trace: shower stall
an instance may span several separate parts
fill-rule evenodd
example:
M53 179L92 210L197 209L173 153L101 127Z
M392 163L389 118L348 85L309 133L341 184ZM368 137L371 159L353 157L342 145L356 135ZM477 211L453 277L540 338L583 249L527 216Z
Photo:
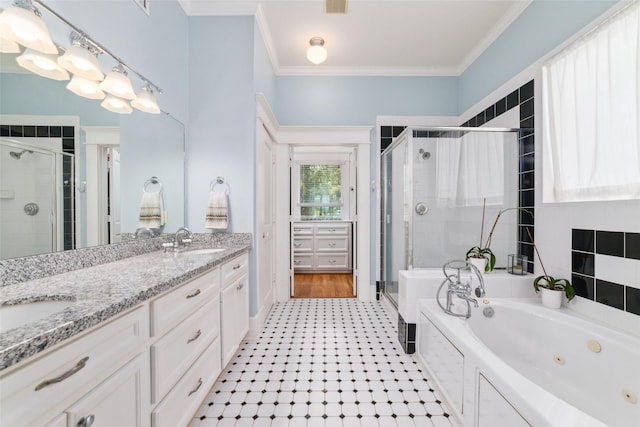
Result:
M0 138L0 259L5 259L51 252L63 249L63 235L65 223L63 212L71 218L73 214L72 200L68 195L73 188L73 156L62 152L62 148L55 149L53 144L27 144L16 139ZM65 209L65 205L69 205L69 209Z
M440 267L446 262L455 259L464 259L467 251L474 246L484 246L497 215L502 210L518 207L519 170L518 165L518 129L494 128L410 128L405 129L381 155L382 184L382 209L381 292L397 307L399 270ZM491 248L497 259L496 268L505 268L508 254L518 252L518 210L513 209L502 215L491 237Z

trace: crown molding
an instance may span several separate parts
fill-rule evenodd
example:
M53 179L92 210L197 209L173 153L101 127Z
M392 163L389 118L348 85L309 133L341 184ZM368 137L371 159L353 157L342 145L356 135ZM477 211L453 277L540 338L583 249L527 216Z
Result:
M281 126L278 130L278 135L277 142L282 144L303 145L344 145L367 144L371 144L371 134L372 126Z
M258 4L257 0L228 0L218 1L196 0L177 0L187 16L236 16L255 15Z
M308 66L281 66L274 70L275 74L279 76L385 76L408 77L412 76L417 77L428 77L459 76L458 68L432 68L410 67L336 67L317 65L310 65Z
M273 69L275 74L277 75L277 71L280 67L275 47L272 36L261 6L258 4L255 17L257 26L260 33Z

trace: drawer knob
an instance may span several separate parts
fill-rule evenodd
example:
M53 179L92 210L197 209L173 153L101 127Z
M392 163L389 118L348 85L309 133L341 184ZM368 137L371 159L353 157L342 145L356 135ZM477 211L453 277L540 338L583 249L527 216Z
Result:
M300 247L303 245L300 243L294 243L294 247Z
M236 270L240 268L241 266L240 264L236 264L233 268L233 270Z
M199 378L198 382L195 388L188 393L188 396L190 396L198 391L200 387L201 387L203 383L202 378Z
M239 284L236 288L237 290L241 290L244 286L244 284Z
M186 298L188 299L193 298L197 296L202 292L200 291L202 290L198 289L196 291L191 294L187 295Z
M95 419L95 415L91 414L87 416L80 419L77 424L78 427L89 427L94 423Z
M192 338L188 339L187 344L188 344L196 340L200 337L202 333L200 329L199 329L196 333Z
M57 377L43 381L35 387L35 391L40 390L50 385L61 382L78 372L85 367L89 357L87 356L82 359L72 368Z
M336 260L332 260L334 259L330 260L329 259L329 263L334 264L336 263Z
M300 264L301 262L302 261L298 259L294 259L294 263L296 264Z
M335 247L336 245L336 243L329 243L328 246L331 247Z

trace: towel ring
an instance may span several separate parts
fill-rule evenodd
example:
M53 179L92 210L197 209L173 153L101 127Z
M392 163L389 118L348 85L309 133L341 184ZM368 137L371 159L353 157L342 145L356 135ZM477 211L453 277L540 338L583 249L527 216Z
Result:
M147 180L143 185L143 192L147 192L147 187L150 185L159 185L160 187L159 191L162 192L162 184L160 180L155 176L153 176Z
M210 191L214 191L214 188L218 185L225 185L226 189L225 188L225 193L228 195L230 192L230 187L223 177L219 176L216 179L211 181L210 184Z

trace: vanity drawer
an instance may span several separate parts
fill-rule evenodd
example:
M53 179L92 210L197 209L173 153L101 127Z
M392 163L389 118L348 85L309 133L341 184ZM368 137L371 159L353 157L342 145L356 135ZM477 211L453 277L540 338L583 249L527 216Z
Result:
M316 226L316 235L342 235L347 236L349 231L349 224L320 224Z
M204 304L219 295L220 289L220 270L217 268L190 281L176 289L170 291L150 302L151 330L151 336L160 335L180 322Z
M294 269L309 269L313 268L313 264L314 254L299 254L295 253L293 259L293 265Z
M2 403L0 414L0 425L12 427L42 425L61 412L118 369L144 349L148 335L148 315L145 307L139 307L71 342L65 341L61 347L45 354L13 371L0 377L0 399Z
M248 271L248 254L244 254L237 257L230 261L229 261L222 265L221 269L222 275L222 283L227 284L231 281Z
M349 267L348 262L348 254L322 254L316 256L317 260L317 269L345 269Z
M220 345L220 338L216 338L213 342L198 359L171 391L157 406L151 414L152 427L164 427L187 426L217 378L221 370Z
M317 245L316 251L323 252L340 251L344 252L348 250L349 239L345 236L346 237L318 237L316 241Z
M220 297L216 296L191 316L177 326L151 346L151 360L152 402L158 402L171 388L211 342L220 335Z
M313 237L295 237L293 244L293 249L295 253L302 252L313 252L313 241L314 243Z
M293 235L296 236L305 235L312 236L314 233L314 226L310 224L294 224L293 229Z

